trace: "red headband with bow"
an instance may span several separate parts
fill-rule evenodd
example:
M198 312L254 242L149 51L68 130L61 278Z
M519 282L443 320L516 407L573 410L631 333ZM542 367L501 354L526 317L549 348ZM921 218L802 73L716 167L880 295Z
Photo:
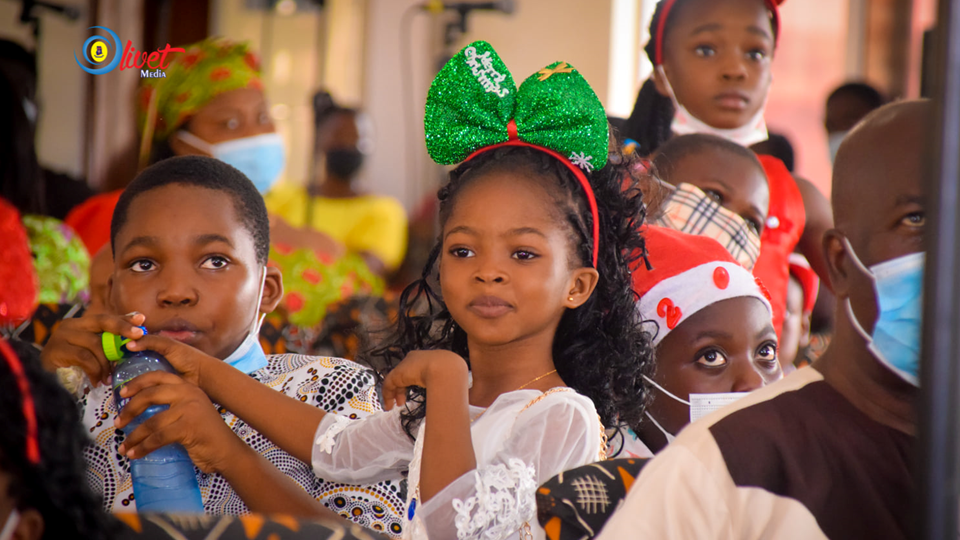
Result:
M21 397L22 409L26 427L26 457L31 464L36 465L40 464L40 454L35 406L25 370L19 358L6 340L0 339L0 352L10 367L18 386Z

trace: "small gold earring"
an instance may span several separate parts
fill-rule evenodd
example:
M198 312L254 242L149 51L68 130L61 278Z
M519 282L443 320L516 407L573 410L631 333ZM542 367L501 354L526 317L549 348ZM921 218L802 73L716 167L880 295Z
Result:
M569 298L568 296L568 301L570 302L574 302L572 301L574 300L572 296L570 296Z

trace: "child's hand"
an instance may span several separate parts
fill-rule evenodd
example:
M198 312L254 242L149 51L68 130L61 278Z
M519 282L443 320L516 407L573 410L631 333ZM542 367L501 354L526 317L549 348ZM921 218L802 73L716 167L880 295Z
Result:
M203 383L201 375L204 366L210 362L221 363L223 362L191 346L163 336L148 334L136 341L127 344L127 349L131 351L138 351L151 350L163 355L180 374L183 379L203 389Z
M438 384L447 385L455 385L462 384L465 390L468 371L466 363L460 356L449 351L439 350L424 350L410 352L397 367L390 371L383 381L382 395L385 409L390 410L394 407L394 403L398 406L405 405L407 388L411 386L418 386L428 389Z
M231 458L237 451L237 443L245 445L228 427L205 393L198 387L173 374L158 371L142 375L129 382L121 391L121 397L131 398L115 421L116 428L123 428L148 408L154 405L169 405L169 409L155 414L132 432L118 450L132 460L141 458L157 449L172 443L179 443L185 448L196 466L205 473L220 472L230 465Z
M41 353L41 363L47 371L54 371L58 368L76 366L81 368L94 386L108 381L113 369L112 363L107 360L103 352L101 334L106 331L131 339L139 339L144 335L139 327L145 320L145 315L135 312L121 317L107 314L93 315L64 320L53 334Z

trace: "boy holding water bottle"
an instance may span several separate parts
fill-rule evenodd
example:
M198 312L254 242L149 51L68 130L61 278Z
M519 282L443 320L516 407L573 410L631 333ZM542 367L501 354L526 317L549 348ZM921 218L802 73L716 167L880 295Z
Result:
M124 192L115 210L111 230L114 266L110 282L111 303L123 316L104 314L65 321L52 336L41 357L47 370L78 365L86 375L79 397L84 423L96 442L86 453L92 487L103 496L106 510L135 511L136 505L131 486L129 460L143 457L125 446L123 428L152 405L169 405L130 433L142 449L181 443L194 462L206 513L237 514L252 510L265 513L316 514L316 500L363 525L390 532L398 531L402 506L397 481L385 481L372 486L335 486L315 476L309 465L284 452L237 417L215 403L191 381L191 374L150 373L154 385L134 396L119 415L112 397L109 380L112 368L103 351L101 334L106 331L134 340L143 338L142 325L158 340L220 359L269 387L336 414L360 418L380 408L373 390L374 375L345 360L294 355L265 356L257 338L262 316L276 308L284 292L279 270L266 265L269 245L269 226L263 200L251 182L241 172L215 159L193 156L164 160L143 171ZM277 486L282 485L288 496L277 496ZM136 351L136 341L126 347Z

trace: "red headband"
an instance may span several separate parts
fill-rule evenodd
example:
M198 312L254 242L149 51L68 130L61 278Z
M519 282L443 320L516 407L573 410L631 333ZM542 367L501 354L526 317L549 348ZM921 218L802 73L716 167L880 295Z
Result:
M22 398L22 408L26 426L26 455L29 462L35 465L40 464L40 452L38 438L38 432L35 408L32 393L22 363L8 343L0 338L0 349L17 381Z
M582 170L560 154L551 149L522 141L518 138L515 120L511 120L508 125L508 141L488 146L475 151L465 159L464 163L483 153L502 147L511 146L520 146L532 148L554 157L567 167L576 177L584 191L587 198L593 220L592 234L593 238L592 255L593 268L597 269L598 261L599 237L599 216L595 196L591 185Z
M662 64L663 56L663 42L666 25L669 15L677 0L662 0L663 6L659 20L653 38L655 41L655 54L654 65L658 66ZM772 24L774 32L775 45L779 35L780 23L778 8L785 0L764 0L764 2L771 13Z

